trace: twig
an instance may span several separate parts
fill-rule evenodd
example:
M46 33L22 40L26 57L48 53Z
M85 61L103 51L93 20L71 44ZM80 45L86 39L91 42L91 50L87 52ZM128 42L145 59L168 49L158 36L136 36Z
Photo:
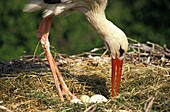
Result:
M7 112L12 112L12 111L5 107L1 105L0 104L0 109Z
M128 39L129 40L136 43L140 43L140 42L136 40L129 37L127 37Z
M144 106L144 110L145 110L145 112L151 112L151 111L155 98L156 97L157 93L154 96L151 96L147 101ZM150 101L150 102L149 101ZM149 103L148 103L149 102ZM148 104L148 105L147 105Z
M39 46L40 42L38 42L34 51L33 58L35 57Z
M96 109L97 105L98 104L94 104L92 105L83 112L92 112Z

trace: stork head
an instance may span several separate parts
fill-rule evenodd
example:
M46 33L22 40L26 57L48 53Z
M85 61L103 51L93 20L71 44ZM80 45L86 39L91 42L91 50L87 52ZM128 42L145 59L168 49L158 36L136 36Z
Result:
M104 40L106 44L106 45L110 52L113 59L116 59L116 57L122 60L124 57L124 56L128 49L128 41L126 36L123 31L117 28L119 30L114 30L113 32L115 33L112 35L110 35L104 38ZM111 32L112 34L112 31Z

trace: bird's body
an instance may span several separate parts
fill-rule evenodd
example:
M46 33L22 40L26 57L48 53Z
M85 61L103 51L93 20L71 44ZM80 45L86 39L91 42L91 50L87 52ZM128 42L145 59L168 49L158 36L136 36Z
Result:
M37 11L43 9L44 9L44 13L43 18L47 17L51 15L56 15L54 16L62 15L74 10L79 11L83 13L87 19L96 30L102 37L111 53L113 58L115 58L115 53L116 53L121 57L124 53L117 52L121 49L125 52L127 51L128 45L127 38L124 32L112 23L111 21L107 20L107 19L104 12L107 4L107 0L81 0L83 1L77 0L33 0L29 5L28 3L24 9L24 12L30 12ZM44 3L44 1L49 1L47 2L51 4Z
M39 36L40 35L36 36L41 39L39 41L44 40L40 38L48 38L48 34L51 23L48 22L53 20L49 18L53 16L54 15L63 15L71 11L78 11L84 14L87 19L91 25L95 28L98 33L100 34L109 50L110 50L112 59L112 96L114 96L114 92L115 74L116 76L116 94L118 94L120 84L120 80L122 69L123 60L124 55L127 51L128 47L128 43L127 38L124 32L116 26L110 21L106 19L105 10L105 9L107 5L107 0L34 0L25 6L24 11L27 12L31 12L39 10L44 9L44 12L43 19L38 30L38 32L43 33ZM57 74L60 81L60 75L59 77L58 73L54 73L51 67L50 67L52 71L52 74ZM53 61L52 63L51 61L51 66L54 65ZM49 58L48 53L47 54L47 59ZM49 60L49 65L50 63L50 58ZM41 42L42 44L45 42ZM45 40L48 41L48 39ZM46 48L44 50L46 51ZM47 51L48 52L50 52L51 51ZM66 90L68 89L67 87Z

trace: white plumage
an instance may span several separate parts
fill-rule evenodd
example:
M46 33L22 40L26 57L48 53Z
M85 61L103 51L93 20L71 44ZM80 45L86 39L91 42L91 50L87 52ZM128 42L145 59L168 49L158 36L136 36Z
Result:
M33 0L31 1L30 2L30 3L26 5L25 6L23 10L25 12L31 12L38 11L42 9L44 9L44 11L43 18L44 18L51 15L57 15L55 16L62 14L66 12L70 9L74 7L74 4L71 3L71 0L61 0L62 3L50 4L43 3L45 2L42 0Z

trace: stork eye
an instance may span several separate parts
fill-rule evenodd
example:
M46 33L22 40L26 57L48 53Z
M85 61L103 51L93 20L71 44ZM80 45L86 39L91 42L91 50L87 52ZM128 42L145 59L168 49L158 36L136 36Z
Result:
M123 56L124 51L125 52L120 45L119 54L120 52L120 57Z

